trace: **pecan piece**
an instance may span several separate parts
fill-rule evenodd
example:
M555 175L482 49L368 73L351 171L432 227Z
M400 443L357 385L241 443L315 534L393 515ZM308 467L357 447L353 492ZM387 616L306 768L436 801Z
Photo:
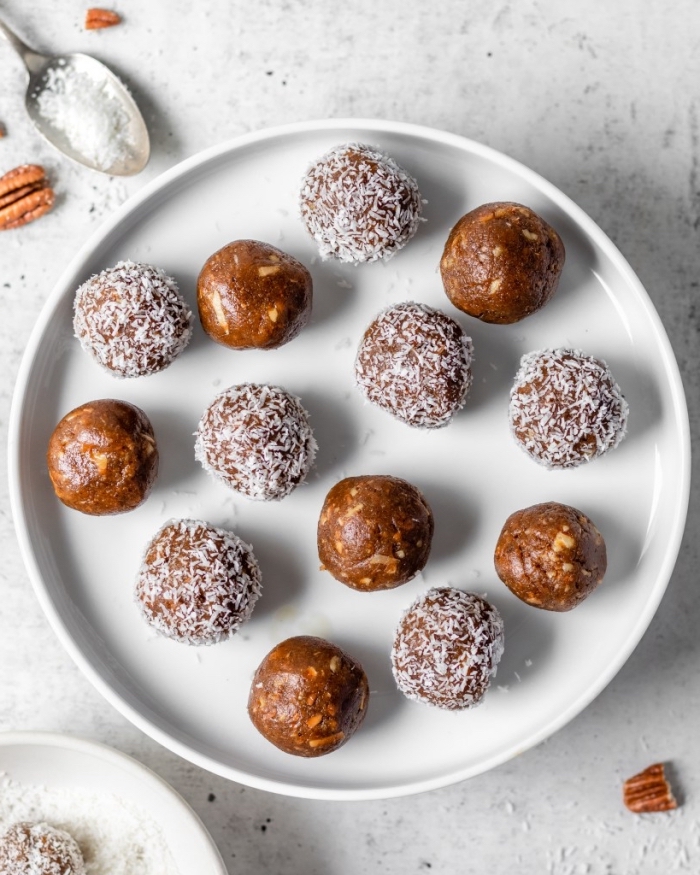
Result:
M34 220L50 210L55 200L54 192L49 185L42 167L38 165L21 165L0 177L0 230L16 228Z
M670 786L665 776L664 763L657 763L625 781L623 787L623 800L626 807L634 813L648 813L672 810L678 807L678 803L674 797Z
M43 167L36 165L28 165L24 164L17 167L9 171L0 178L0 197L12 192L27 185L40 181L45 180L45 173Z
M86 13L85 24L85 29L101 29L117 25L121 23L121 19L120 15L110 10L99 8L89 8Z

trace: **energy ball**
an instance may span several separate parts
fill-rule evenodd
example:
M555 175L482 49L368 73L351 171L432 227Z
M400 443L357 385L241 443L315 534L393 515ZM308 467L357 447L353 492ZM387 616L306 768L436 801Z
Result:
M304 481L313 463L317 449L306 411L298 398L278 387L268 385L242 384L231 387L218 395L205 411L196 432L195 455L205 469L230 488L253 500L278 500L285 497Z
M508 517L499 536L495 551L494 561L497 575L515 595L529 605L551 611L568 611L580 604L601 583L607 567L606 546L602 535L587 516L575 508L554 502L546 502L517 511Z
M407 302L387 308L369 325L361 341L355 363L355 376L358 387L368 400L409 425L424 428L445 427L465 402L472 380L473 345L471 340L456 321L442 312L414 302Z
M389 259L413 237L421 219L422 201L416 181L389 156L370 146L353 143L334 148L314 163L303 179L300 196L301 217L318 246L322 258L334 257L342 262L361 263Z
M142 504L150 493L158 471L159 457L154 432L148 417L139 407L120 400L104 399L86 403L68 413L56 426L49 441L47 456L48 472L56 495L66 506L90 515L116 514L132 510Z
M434 528L433 514L421 492L407 481L387 475L367 475L346 478L334 485L326 496L319 519L317 537L319 557L324 567L339 581L354 589L367 592L394 588L414 578L423 568L428 560Z
M169 366L188 344L192 331L192 315L179 292L175 280L159 269L150 265L123 261L93 277L78 288L74 302L74 331L82 346L97 362L118 377L137 377L156 373Z
M361 665L335 645L319 637L297 636L286 640L276 646L264 659L254 675L248 703L248 713L255 727L267 740L286 753L304 757L316 757L330 753L345 744L360 726L366 715L369 697L368 679Z
M508 324L518 322L543 307L555 294L565 259L564 246L557 232L532 210L517 203L499 202L485 204L468 213L459 220L448 237L440 263L441 274L447 296L459 310L489 323Z
M605 362L574 349L546 349L529 353L523 356L510 393L509 415L511 431L519 445L536 461L546 467L562 469L575 467L602 455L617 446L625 436L629 410L628 405Z
M238 240L227 245L212 255L206 262L199 275L197 283L197 297L200 320L205 331L213 340L233 349L275 349L293 339L307 323L310 316L312 303L312 278L307 268L290 255L268 244L253 240Z
M77 843L71 835L44 822L19 822L12 825L0 839L0 872L4 875L85 875L86 871L83 856Z
M250 616L261 591L261 573L251 547L234 534L199 520L181 519L168 521L149 543L137 577L135 597L145 619L160 634L180 642L192 645L210 645L230 638Z
M496 608L478 595L449 587L432 588L417 599L403 615L395 634L391 656L394 677L400 691L410 699L448 710L464 710L479 704L488 688L504 650L504 631L502 619Z

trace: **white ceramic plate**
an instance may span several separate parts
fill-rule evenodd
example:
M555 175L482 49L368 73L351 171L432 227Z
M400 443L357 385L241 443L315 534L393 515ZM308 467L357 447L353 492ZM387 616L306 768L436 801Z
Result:
M226 875L227 871L218 850L206 829L190 806L161 778L136 760L107 746L64 735L33 732L0 733L0 772L8 775L12 781L25 787L41 787L54 794L66 791L91 795L111 794L133 810L142 810L158 830L179 872L184 873L196 872L202 875ZM95 812L95 834L100 835L99 812Z
M654 307L630 268L603 232L568 198L531 171L492 150L453 135L396 123L344 120L302 124L249 135L185 161L144 189L86 244L54 289L30 342L19 377L10 427L11 494L19 537L36 594L64 645L100 691L134 723L175 752L221 775L258 787L300 796L349 799L397 795L437 787L484 771L541 741L580 711L618 671L649 624L671 574L684 525L689 485L688 418L677 366ZM244 237L267 240L309 264L315 281L314 320L296 340L274 352L233 352L210 342L199 328L191 347L164 373L135 380L117 380L94 364L71 335L72 298L80 281L123 258L152 262L175 276L194 309L195 278L207 257L227 242ZM146 542L165 520L190 515L232 528L255 548L264 574L264 593L249 624L230 642L197 650L157 637L144 624L132 601L133 580ZM436 267L449 229L464 212L485 201L512 200L530 205L560 231L568 254L559 292L542 312L514 326L488 326L456 312L444 296ZM353 384L353 358L362 330L382 307L411 298L442 308L459 318L475 342L475 382L466 406L448 428L425 432L411 429L364 402ZM420 181L427 221L410 244L389 263L356 267L319 261L296 212L297 186L309 163L335 144L365 141L384 149ZM574 346L607 360L630 404L629 436L616 451L574 471L550 472L533 463L511 440L507 422L508 395L521 353L546 346ZM308 761L282 754L255 732L245 710L253 670L272 646L290 634L321 634L345 648L365 665L372 693L367 721L350 743L331 755ZM444 713L405 700L395 689L388 659L393 630L402 610L426 587L447 584L486 593L504 615L507 651L486 701L471 713ZM328 488L344 475L391 472L421 487L436 513L434 549L424 575L395 591L371 594L353 592L319 571L315 540L317 515ZM247 502L211 479L193 459L193 433L203 409L219 390L244 380L278 383L303 398L321 447L309 483L278 504ZM136 512L112 518L90 518L62 507L52 493L43 456L56 421L78 404L101 397L119 397L143 407L153 421L161 452L161 475L152 497ZM501 526L511 511L548 499L575 505L593 518L608 543L609 568L604 584L579 609L564 615L533 610L512 597L493 572L493 550Z

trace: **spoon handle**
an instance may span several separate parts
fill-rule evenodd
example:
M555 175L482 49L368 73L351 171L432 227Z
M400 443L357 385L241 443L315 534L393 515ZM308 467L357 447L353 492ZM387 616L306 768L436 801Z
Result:
M38 73L45 64L47 57L33 50L28 46L0 19L0 35L4 37L21 58L30 74Z

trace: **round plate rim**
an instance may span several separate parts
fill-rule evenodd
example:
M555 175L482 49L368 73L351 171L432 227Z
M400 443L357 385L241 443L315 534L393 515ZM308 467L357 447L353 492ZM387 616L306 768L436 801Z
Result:
M19 368L9 417L8 452L10 501L20 550L35 593L58 639L87 678L118 711L151 738L192 763L221 776L257 789L300 798L343 801L381 799L409 795L450 785L485 772L539 744L573 719L604 689L627 660L651 622L670 580L684 531L690 492L690 429L688 411L679 368L663 324L644 286L614 243L584 210L548 180L518 161L493 148L460 135L421 125L380 119L342 118L308 121L276 126L244 134L198 152L156 177L133 195L94 231L63 271L44 305L31 334ZM37 348L55 308L64 295L66 283L104 240L132 213L159 192L203 165L254 143L306 133L324 133L347 128L427 140L470 152L517 174L541 190L573 219L608 257L636 295L654 331L663 354L662 366L671 387L674 415L678 425L680 486L672 526L673 537L669 539L653 595L612 663L567 709L518 745L471 766L430 778L393 786L337 789L307 786L262 777L222 763L186 745L159 728L114 690L87 660L58 615L38 569L25 518L19 472L24 397Z
M133 757L108 745L76 736L42 731L23 730L0 732L0 748L25 747L45 747L71 751L97 759L128 773L139 781L144 781L155 787L168 798L187 818L192 827L211 852L211 858L208 862L216 867L211 875L228 875L221 853L203 822L185 799L164 779L150 768Z

